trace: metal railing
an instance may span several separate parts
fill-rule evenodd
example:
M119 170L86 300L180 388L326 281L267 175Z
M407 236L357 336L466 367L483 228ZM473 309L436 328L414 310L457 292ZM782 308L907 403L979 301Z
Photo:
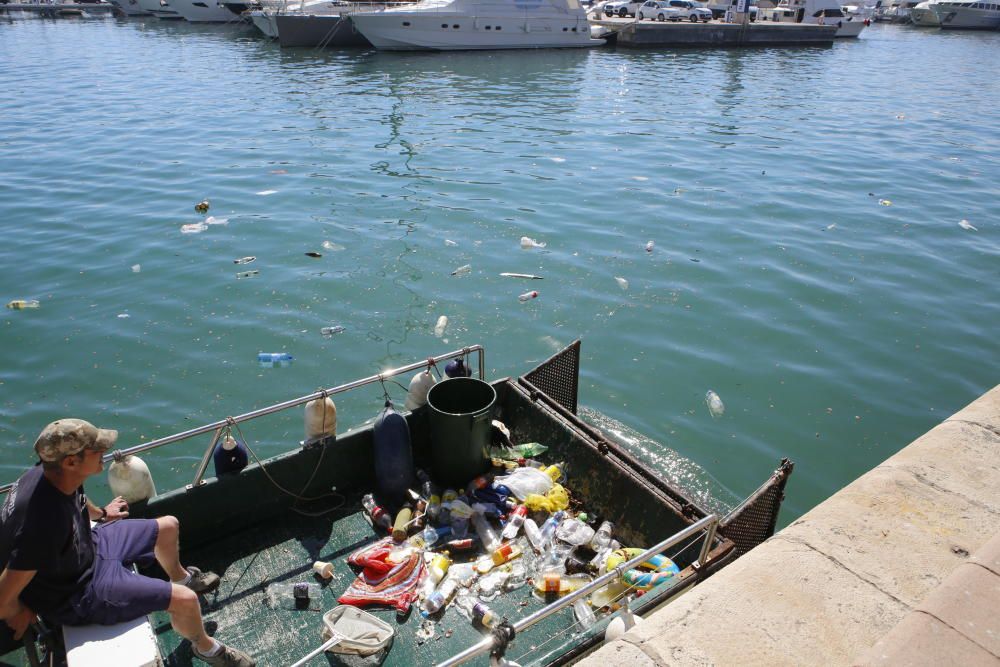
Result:
M107 453L102 457L105 463L131 455L137 454L214 431L213 439L205 452L199 465L194 479L188 488L201 484L208 465L211 460L216 444L226 428L238 424L305 404L312 400L323 398L375 383L398 375L427 367L433 360L435 364L452 359L464 358L473 353L477 354L479 378L485 380L485 349L479 344L389 370L361 379L242 414L124 449ZM0 487L0 494L7 493L14 483L7 483Z
M659 554L704 530L706 534L698 561L699 569L705 565L716 531L718 520L716 514L711 514L648 549L638 556L620 565L586 585L555 602L514 623L513 628L516 635L548 617L572 605L578 600L617 579L621 579L625 572L636 567L653 556ZM489 636L474 645L443 662L437 664L436 667L453 667L492 650L495 646L494 636Z

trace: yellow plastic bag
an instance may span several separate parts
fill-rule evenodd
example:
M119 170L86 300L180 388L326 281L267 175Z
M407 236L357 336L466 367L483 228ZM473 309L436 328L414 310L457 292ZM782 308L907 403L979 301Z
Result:
M561 510L566 510L569 506L569 498L568 493L563 486L557 483L544 495L536 494L529 494L525 499L524 503L530 511L545 511L551 513Z

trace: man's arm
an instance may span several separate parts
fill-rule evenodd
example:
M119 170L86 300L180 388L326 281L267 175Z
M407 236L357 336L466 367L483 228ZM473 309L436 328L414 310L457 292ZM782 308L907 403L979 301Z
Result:
M37 571L13 570L6 567L0 575L0 616L14 631L14 639L20 639L29 625L38 619L32 610L21 603L19 595L35 575Z
M95 521L101 519L112 520L126 518L128 517L128 504L123 497L119 496L112 500L104 509L97 507L88 497L87 502L87 508L90 519Z

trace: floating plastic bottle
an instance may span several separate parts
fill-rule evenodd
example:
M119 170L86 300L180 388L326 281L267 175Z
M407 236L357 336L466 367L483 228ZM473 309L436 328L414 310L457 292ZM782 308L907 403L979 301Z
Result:
M213 457L216 476L237 473L248 465L248 451L245 444L235 439L231 434L227 434L216 446Z
M717 393L710 389L705 396L705 401L710 413L713 418L719 418L725 413L725 407L721 399Z
M234 259L232 263L239 265L243 265L251 263L256 260L256 256L245 256L245 257Z
M538 593L560 595L568 594L581 588L593 580L590 576L583 574L563 575L556 573L548 573L534 579L534 588Z
M978 231L978 229L974 226L966 219L962 219L958 224L961 228L970 231Z
M496 530L485 516L480 512L474 512L471 517L472 523L484 547L489 551L493 551L499 545L500 539Z
M585 631L596 624L596 617L594 613L586 599L580 598L574 602L573 606L575 618Z
M321 335L330 336L342 333L346 331L345 327L341 325L335 325L331 326L322 327L320 330Z
M259 275L259 270L251 270L249 271L240 272L236 273L236 279L245 279L253 277Z
M519 301L525 302L538 297L540 293L537 291L529 291L519 295Z
M649 240L645 246L645 250L650 253L653 251L654 247L654 242L655 241Z
M386 511L380 506L376 502L373 495L370 493L362 497L362 504L365 510L372 521L373 525L381 527L388 532L391 531L393 523L392 519Z
M537 552L541 552L544 548L544 539L543 539L539 528L533 519L527 518L523 523L525 534L530 544Z
M440 315L434 327L434 335L438 338L443 337L448 325L448 317L444 315Z
M294 356L289 353L281 352L268 353L262 352L258 354L258 361L262 364L270 364L286 362L290 362L294 360Z
M467 264L462 266L461 266L454 270L451 274L453 276L460 276L470 274L472 270L471 264Z
M519 504L511 514L507 524L504 528L501 534L502 538L506 540L510 540L515 539L525 521L528 512L527 507Z
M629 286L629 281L625 278L615 276L615 280L621 289L628 290Z
M520 245L522 249L544 248L548 245L543 242L539 242L531 238L526 236L522 236L520 240Z
M39 308L40 304L38 300L31 300L17 299L9 302L5 305L9 309L13 309L17 310L24 309L32 309Z

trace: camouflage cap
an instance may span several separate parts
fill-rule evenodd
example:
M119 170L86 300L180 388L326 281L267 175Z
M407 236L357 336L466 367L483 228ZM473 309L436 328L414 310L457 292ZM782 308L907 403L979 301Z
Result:
M68 456L77 454L87 449L103 452L110 448L116 440L118 434L116 430L99 429L87 421L79 419L61 419L51 423L44 428L36 440L34 447L36 452L43 462L57 462Z

